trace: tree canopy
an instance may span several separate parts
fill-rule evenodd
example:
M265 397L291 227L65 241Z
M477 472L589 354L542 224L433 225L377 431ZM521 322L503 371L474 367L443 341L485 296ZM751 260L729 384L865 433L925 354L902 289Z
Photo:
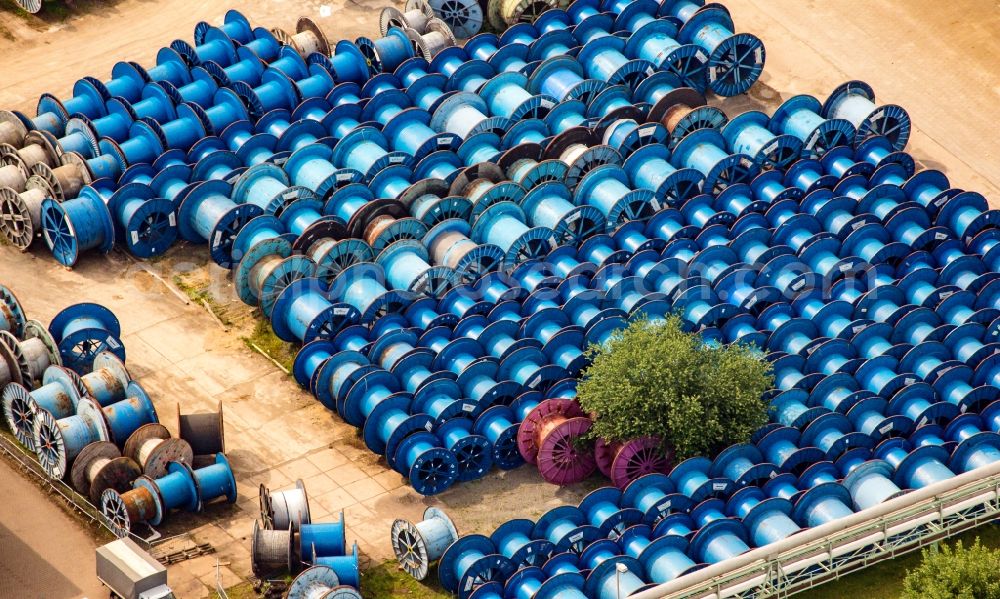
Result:
M614 336L606 346L590 348L592 363L586 370L578 389L579 401L584 410L593 415L594 423L590 437L622 442L644 436L659 436L678 460L697 455L712 455L734 443L746 442L755 430L767 422L767 405L761 395L774 384L770 365L755 347L740 345L706 344L699 334L684 331L680 317L671 316L662 321L637 320Z

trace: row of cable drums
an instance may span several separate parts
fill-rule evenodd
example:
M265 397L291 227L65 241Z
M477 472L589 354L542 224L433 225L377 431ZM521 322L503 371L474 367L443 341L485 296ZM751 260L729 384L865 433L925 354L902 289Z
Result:
M112 531L126 537L134 522L160 523L172 507L184 506L193 511L221 496L236 501L235 479L223 452L221 414L208 417L216 426L201 426L201 414L178 415L179 438L172 439L145 390L126 370L119 321L109 309L94 303L73 304L58 313L47 329L37 321L27 319L21 303L7 287L0 286L0 395L5 423L22 447L35 453L42 470L52 479L65 479L75 490L103 512Z
M6 223L6 235L22 249L42 230L59 261L72 266L81 251L97 248L107 252L117 243L146 258L164 251L178 235L190 239L178 213L192 184L236 175L239 169L265 161L280 162L287 152L317 140L335 141L351 128L350 110L334 122L329 109L383 93L390 106L364 111L362 122L380 127L400 109L422 108L437 119L410 112L394 126L403 138L423 120L442 133L469 134L469 109L454 101L446 111L435 108L456 90L475 91L492 76L492 91L481 95L492 103L481 107L480 117L493 116L479 129L504 133L519 120L549 112L557 99L588 99L609 87L608 82L636 85L655 69L650 59L638 58L639 47L664 46L662 27L675 28L670 18L654 19L656 7L641 6L649 12L623 10L618 23L582 12L553 11L537 30L519 27L504 44L494 36L478 37L463 48L440 52L448 43L433 45L434 57L416 40L431 65L414 56L414 46L400 29L389 29L386 38L339 43L334 57L328 57L330 45L307 19L284 48L267 30L253 28L239 13L230 13L223 27L198 26L195 46L177 40L159 53L157 67L147 70L133 63L120 63L108 82L86 77L77 84L74 97L64 102L44 95L36 118L5 112L0 137L5 143L5 201L16 218ZM562 107L562 127L585 118L600 118L628 101L617 86L589 111L575 103ZM645 86L642 101L653 101L677 85L677 79L660 78L661 83ZM237 203L254 204L270 213L281 211L292 198L274 204L259 196L231 198ZM611 32L632 28L636 57L628 56ZM534 123L509 138L512 146L522 137L554 134ZM690 71L663 62L658 68L678 71L685 81L704 87ZM563 55L567 44L583 53L580 63ZM359 91L334 85L350 81L368 84ZM759 66L739 82L750 85L759 74ZM244 221L258 212L249 204L240 213ZM546 57L545 66L528 81L520 74L533 72ZM389 135L413 156L416 148ZM717 8L704 11L724 20L729 18ZM576 37L568 34L575 19L581 22ZM54 205L74 198L82 192L82 202ZM57 200L44 211L40 208L46 199ZM447 148L439 135L434 149ZM257 193L266 195L267 185L257 185ZM518 96L531 102L509 102ZM371 73L386 71L369 81ZM398 77L386 74L396 68Z
M430 273L430 268L421 270L421 261L430 266L421 255L420 245L410 244L402 244L389 248L400 241L399 236L412 238L420 235L418 226L414 221L403 218L394 217L387 203L374 201L374 196L383 197L389 195L386 190L403 189L412 189L411 179L394 167L394 159L393 152L387 152L388 148L380 145L378 141L375 132L366 132L362 135L345 135L331 151L331 159L336 153L339 146L349 139L352 143L344 145L339 154L344 158L329 163L334 168L323 181L330 181L331 175L341 176L345 173L337 173L337 167L343 168L347 165L354 164L364 168L354 169L359 172L364 171L363 178L368 179L369 184L366 191L372 194L372 198L366 198L364 193L356 188L352 189L350 194L342 193L337 204L340 213L347 217L341 219L347 222L348 229L365 233L377 232L377 235L366 235L367 239L380 249L381 263L390 265L390 273L402 273L395 282L390 281L388 286L383 285L377 266L364 268L364 276L358 276L356 281L351 284L345 283L353 277L343 276L339 278L343 293L339 293L335 298L323 298L324 293L329 294L322 284L309 285L312 289L293 302L288 301L280 305L288 311L282 312L275 321L280 323L284 319L286 326L277 325L279 332L286 331L287 336L304 340L307 335L315 334L315 330L325 327L329 330L331 324L335 326L350 319L344 317L353 316L352 307L357 313L356 317L369 322L376 316L396 309L411 302L414 298L408 296L413 290L414 283L423 283L415 287L417 290L435 293L456 282L455 277L439 273ZM764 117L765 124L761 125L758 118L751 114L746 118L736 119L723 131L724 135L717 138L713 138L700 131L699 137L690 137L691 141L685 145L679 144L674 149L673 157L682 156L686 158L683 163L684 167L702 171L703 176L707 175L711 183L710 187L713 191L731 184L743 178L748 179L755 171L752 164L755 160L768 166L782 167L793 161L798 156L802 146L810 140L814 142L821 138L816 132L837 136L842 139L849 138L851 130L857 131L857 127L851 122L836 122L831 126L830 121L826 121L813 109L808 109L808 103L800 99L797 104L789 107L783 107L781 114L770 120ZM616 152L613 148L603 149L590 147L593 142L589 137L582 135L575 130L561 139L562 143L554 143L561 138L546 142L547 150L551 151L553 144L558 148L565 145L564 151L556 154L560 157L576 158L569 164L562 162L571 178L567 181L578 190L582 187L587 193L579 195L588 195L587 202L594 208L605 208L603 216L606 222L610 216L614 216L612 226L617 225L631 217L644 217L643 209L648 212L657 208L656 198L643 197L651 194L637 194L629 192L642 191L631 189L626 185L631 182L626 171L625 183L613 176L609 176L610 172L607 168L603 171L596 168L600 164L595 164L595 160L613 162L622 160L607 151ZM516 226L518 222L518 212L512 209L508 203L504 202L509 197L500 193L510 194L511 185L507 185L504 192L494 191L494 197L480 204L481 197L476 197L473 206L473 210L479 206L484 206L481 213L476 215L476 220L472 229L479 225L480 235L472 235L481 239L472 239L472 245L484 246L491 245L500 248L503 253L502 257L508 264L520 258L529 258L541 255L542 250L550 249L552 245L551 236L546 235L545 231L539 231L540 227L528 228L524 222L520 223L523 228L519 232ZM843 116L854 118L860 126L864 136L871 132L873 120L884 119L886 114L894 112L890 110L874 110L875 106L871 103L870 90L866 91L863 86L855 85L848 85L841 88L827 104L828 111L823 109L823 113L843 107ZM284 204L284 199L278 198L278 193L283 191L288 194L289 185L282 186L281 177L277 170L272 167L258 169L254 177L248 177L244 180L241 189L251 196L254 190L260 188L260 201L270 208L274 205L280 205ZM508 356L503 356L503 362L496 356L492 356L493 360L485 362L478 362L476 368L480 371L484 368L490 368L490 364L495 365L499 374L501 367L505 367L504 373L517 371L526 375L524 382L530 382L535 379L526 376L534 373L544 366L560 366L556 364L546 364L538 361L538 355L543 356L543 361L548 359L544 352L539 352L530 356L530 352L522 352L518 356L519 360L507 360ZM549 345L549 336L565 327L559 325L556 319L556 329L546 331L541 329L551 329L553 323L547 323L546 327L540 328L541 339L535 338L544 349L549 349L549 353L559 353L557 360L562 360L574 368L562 367L568 375L574 370L578 370L580 360L573 355L574 344L567 340L572 336L564 334L556 339L561 343ZM839 163L846 161L849 169L853 164L853 152L841 153L838 158L832 155L821 165L814 163L796 165L795 176L812 185L816 181L809 181L808 177L812 176L817 178L834 173L843 166ZM870 143L858 150L859 157L863 157L865 161L876 163L891 162L890 158L895 159L889 152L905 143L905 132L907 126L894 128L895 139L876 143ZM717 200L695 202L698 198L687 197L681 200L685 203L674 202L681 208L682 226L688 224L709 224L710 221L698 222L702 217L714 218ZM454 366L448 369L454 374L456 379L465 372L466 367L486 356L485 352L476 352L467 348L461 352L450 350L457 353L459 359L453 362ZM750 188L750 192L764 194L764 197L773 200L780 195L768 196L767 193L774 193L774 185L778 185L777 193L781 193L784 181L777 180L772 176L763 180L754 188ZM724 196L724 200L730 205L730 213L734 217L742 213L746 206L740 206L740 202L746 201L750 193L745 191L741 194L733 193L728 196ZM399 110L400 106L387 100L380 100L379 102L369 101L364 110L371 110L371 114L376 115ZM772 122L785 123L793 130L797 126L804 139L797 138L793 135L776 135L768 129ZM612 139L616 131L624 131L629 129L627 118L623 124L612 121L606 132ZM737 146L753 153L746 156L735 156L726 154L729 146ZM497 289L496 281L500 277L491 277L488 283L477 287L477 290L488 290L492 292ZM313 316L317 314L327 313L327 323L321 320L317 325L315 317L307 321L300 317L303 310L306 315ZM354 242L353 247L347 256L351 261L356 259L356 251L364 252L364 246ZM558 192L553 196L543 196L545 201L538 201L535 205L549 207L553 204L553 197L558 198ZM618 147L624 150L628 149L629 133L621 133L622 139L618 140ZM611 244L605 243L604 248L600 242L587 247L593 250L595 245L599 251L611 245L613 251L617 251L613 244L619 240L611 237ZM690 301L699 307L705 302L698 302L697 293L688 293L684 296L686 301ZM584 328L593 340L597 335L590 326L592 322L584 320L585 326L581 324L575 325ZM280 244L279 238L281 234L275 235L268 233L264 240L272 241L272 245ZM359 210L365 207L370 207L366 219L355 219ZM575 93L587 87L586 85L578 84L568 89ZM635 226L630 229L619 230L620 239L626 237L628 232L635 231ZM611 320L601 331L607 332L613 330L615 321ZM362 408L360 414L362 418L355 418L355 422L364 422L368 415L363 411L367 408ZM428 139L433 139L435 144L439 144L442 138L431 130L432 135ZM525 168L523 154L518 154L517 167ZM844 240L851 241L856 245L865 239L865 235L858 235L852 240ZM224 194L202 192L202 194L213 198L225 197ZM967 228L961 221L962 216L955 216L955 226ZM636 133L633 143L640 144L644 141L640 134ZM602 259L586 260L594 263L595 267L605 262L603 255ZM416 463L421 452L417 451L411 454L410 458ZM585 172L592 173L589 185L583 185L588 181L585 177L581 177ZM329 341L332 337L332 331L328 330L321 332ZM632 163L634 173L640 173L644 170L636 166L637 161ZM352 275L362 274L362 268L347 271ZM672 165L661 155L658 164ZM340 180L350 180L358 175L349 172L348 177L344 177ZM301 270L292 269L292 278L298 276ZM321 158L314 158L309 161L315 169L316 163ZM546 371L549 376L553 376L553 372L563 374L551 368ZM814 125L812 129L802 126L803 121ZM845 185L845 190L837 190L848 196L851 193ZM967 208L971 207L969 198L965 197L964 201ZM765 230L771 227L763 226L753 227L748 228ZM377 212L376 208L384 210L382 214L372 215L371 212ZM565 66L559 68L551 67L554 71L561 73ZM446 178L455 172L456 168L452 166ZM334 178L330 188L335 188L338 179ZM461 113L464 106L452 110L456 113ZM662 181L655 188L655 193L661 190ZM633 205L639 205L638 211L628 209ZM467 312L461 311L454 317L465 316ZM291 165L297 165L301 162L289 159ZM826 148L814 146L814 150L818 152ZM445 282L433 285L427 283L443 280ZM889 177L893 173L882 172L883 177ZM294 288L301 290L308 286L304 284ZM865 185L860 183L860 191L866 191ZM327 283L334 284L339 279L330 279ZM964 210L955 208L951 212L960 213ZM518 314L519 319L507 318L502 320L519 320L523 314ZM602 46L594 46L604 52L608 51ZM576 255L569 258L582 263ZM522 289L532 287L530 280ZM483 453L483 448L481 444L476 451ZM474 83L477 79L471 75L467 75ZM793 231L794 227L788 226L785 231ZM373 244L369 242L369 248L374 253ZM513 236L509 233L512 229L518 233ZM653 139L657 139L654 133L659 130L653 126L654 134ZM424 185L419 191L425 191L428 185ZM281 290L280 280L275 290ZM455 438L465 438L460 432ZM764 201L753 198L748 202ZM371 190L373 186L378 190L378 194ZM398 160L405 161L406 157L398 157ZM638 131L639 127L632 127L632 131ZM417 384L423 384L425 380L418 380ZM904 160L902 167L905 172L906 164ZM314 219L309 225L315 224L318 219ZM744 286L753 284L741 281ZM351 194L361 194L359 199ZM331 307L336 303L341 303L341 306ZM400 410L407 414L409 408ZM667 80L663 77L659 77L660 82ZM619 282L612 280L612 287ZM757 206L755 211L760 212L761 207ZM353 300L354 304L341 300ZM809 232L809 225L806 225L805 231ZM654 78L646 78L643 82L649 81ZM378 99L380 95L375 93L374 98ZM491 189L501 185L490 185ZM436 197L437 200L443 200L447 198ZM539 317L536 322L546 320ZM403 113L395 112L392 117ZM744 226L749 222L752 226L752 221L745 221ZM661 135L660 140L668 141ZM794 141L788 138L798 139L798 143ZM415 236L413 232L415 228L418 232ZM383 432L381 436L386 436L388 432ZM328 229L335 225L327 224ZM464 363L469 357L473 360ZM427 450L427 447L421 447L420 450ZM445 139L446 144L453 141ZM343 191L338 189L334 195ZM627 312L623 307L617 309ZM812 112L812 121L808 120ZM388 126L389 122L385 122L383 126ZM963 202L954 202L956 206ZM646 295L640 293L640 299ZM338 317L332 321L329 317ZM388 422L393 422L393 418L389 418ZM565 202L572 207L572 202ZM871 243L866 240L866 247ZM258 275L258 282L263 282ZM273 265L274 259L268 261ZM353 134L364 129L353 131ZM776 266L787 266L780 263ZM601 311L607 308L602 305ZM601 42L606 46L609 42ZM382 179L376 180L380 174ZM411 268L403 268L406 264ZM706 215L706 210L712 211ZM294 319L288 316L294 314ZM605 317L602 322L609 320ZM698 104L695 100L691 104ZM303 151L303 155L310 155ZM653 161L649 157L646 161ZM258 269L259 276L262 269ZM524 269L523 273L531 269ZM436 278L430 274L437 274ZM596 38L598 41L605 38ZM383 185L374 185L379 182ZM494 240L498 243L489 243ZM591 288L587 291L596 291ZM348 401L345 399L345 408ZM390 416L399 416L394 413ZM859 185L856 181L855 188ZM208 201L203 199L203 204ZM272 209L277 213L277 208ZM693 195L689 191L688 196ZM302 262L301 256L298 262ZM626 75L623 70L622 76ZM545 167L551 168L550 164ZM705 324L700 322L694 324ZM504 381L493 381L498 383ZM394 391L387 394L392 395ZM337 256L342 257L343 253ZM410 156L421 152L416 152ZM281 259L276 262L281 263ZM499 284L504 284L502 280ZM298 322L298 327L294 326ZM469 71L474 69L465 69Z
M313 225L323 223L321 226L325 232L329 233L332 226L331 219L315 218L318 216L315 212L315 201L307 197L301 197L307 194L297 188L294 192L286 186L282 187L281 176L278 170L265 164L252 173L247 173L246 177L239 180L235 188L243 192L248 196L257 196L257 202L263 202L277 214L278 209L275 205L279 206L290 215L297 215L288 219L288 220L301 225L301 232L303 232ZM196 48L192 48L182 43L177 43L173 44L174 49L182 54L187 61L192 63L197 62L199 65L208 58L215 58L224 62L227 60L234 60L230 50L225 49L227 43L232 47L236 46L233 40L236 38L246 38L248 25L238 14L233 13L227 18L227 22L221 29L200 28L201 33L196 32L196 38L202 37L195 40L202 43ZM147 168L144 175L140 178L150 179L145 187L140 184L133 185L134 181L129 181L126 185L119 187L117 191L111 192L111 187L106 187L103 191L99 191L100 186L93 186L86 188L96 192L88 198L90 208L97 208L97 212L100 212L100 199L104 198L109 200L109 205L118 205L118 202L111 202L111 197L118 193L117 197L122 198L128 195L138 193L143 189L148 190L144 192L147 200L154 195L148 192L149 187L148 183L152 183L152 178L148 177L151 170ZM346 156L344 160L348 163L356 164L360 161L366 168L366 173L371 173L377 166L364 161L370 160L371 156L364 154L373 150L377 153L379 148L373 146L370 133L366 132L365 135L355 135L353 139L354 146L345 143L340 154ZM205 210L210 214L209 218L211 218L212 212L212 208L218 208L218 206L212 204L214 199L216 204L223 202L219 193L211 193L211 191L217 191L219 187L204 186L192 192L196 195L201 192L196 199L185 198L185 202L190 206L192 211L196 213L193 219L192 228L197 230L199 223L204 229L204 222L198 222L197 216L199 211L197 207L209 204ZM385 115L387 112L391 114L392 110L397 111L403 107L397 102L410 102L410 99L400 100L408 97L398 92L394 96L388 93L375 96L382 99L380 104L369 104L365 106L365 111L379 115ZM265 55L268 52L274 53L275 49L273 44L268 44L269 39L267 35L258 33L253 33L253 39L249 41L243 40L245 42L242 47L253 47L255 51ZM472 78L474 88L476 79L482 71L479 65L483 64L482 61L475 63L476 68L473 69L467 68L461 73L455 70L450 79L453 82L457 82L464 87L470 85L463 82L463 78ZM575 86L580 89L573 91L575 97L586 97L582 94L592 94L604 87L608 86L604 83L592 80L587 84ZM390 35L380 41L381 45L397 52L393 61L398 62L400 58L404 58L405 50L405 45L401 49L398 43L392 47L393 37L398 38L398 35L394 36ZM280 51L275 61L283 61L280 65L287 69L292 69L295 63L296 56L296 52L290 52ZM236 58L242 58L239 63L230 66L239 66L242 70L260 62L256 57L246 53L236 56ZM622 95L622 88L612 88L608 90L614 93L605 94L605 103L610 105L616 103L620 104L623 100ZM648 21L655 21L650 14L644 14L640 12L632 11L633 14L629 17L630 21L637 27ZM540 43L536 46L536 50L544 54L554 52L550 47L553 43L554 36L549 36L543 40L539 36ZM411 130L415 123L411 120L413 115L411 111L409 119L398 119L398 124L395 129L402 132ZM454 133L449 135L440 135L432 136L434 143L430 147L435 150L438 147L442 147L441 141L445 141L451 144L454 137ZM440 64L442 69L446 70L456 68L454 58L462 58L453 52L454 56L447 56L441 59ZM383 69L389 61L388 58L391 53L383 47L383 51L376 52L375 57ZM172 76L177 76L177 61L169 60L164 59L164 64L170 68L160 70ZM239 107L233 103L233 96L230 94L221 94L217 93L215 95L221 97L226 108L235 108L239 112ZM282 117L275 118L274 113L271 113L271 117L263 127L268 130L275 130L273 129L282 123ZM592 51L596 53L604 53L608 52L606 47L608 41L614 41L610 39L592 46ZM676 79L669 77L660 77L660 81L665 82L667 89L673 89L676 84ZM554 68L554 72L563 72L568 66L564 64L561 66L554 61L549 68ZM181 180L171 179L171 184L167 186L176 190L185 182ZM224 160L220 161L218 155L211 159L206 158L206 164L210 164L213 160L217 163L223 163L223 166L232 166ZM539 109L548 110L552 105L544 101L539 104L537 96L535 103L539 105ZM403 252L397 252L399 260L408 260L412 261L412 257L408 254ZM207 85L211 89L213 84L203 77L196 82L200 85ZM310 130L309 122L298 122L298 129ZM240 216L240 209L229 211L237 213L227 215L232 219L239 220ZM183 218L185 214L182 209L181 214L180 226L183 233L187 219ZM634 69L618 69L621 70L620 76L624 77L630 73L634 73ZM664 91L661 83L659 89L655 86L646 86L651 88L650 93L660 92ZM184 168L182 164L173 164L169 166L175 166L180 167L169 172L180 173ZM461 102L452 102L454 112L460 112ZM164 168L160 172L167 170L165 162L170 162L171 159L160 159L160 166ZM589 40L597 37L593 31L581 39ZM283 196L280 200L276 200L275 197L270 197L276 192L283 192ZM490 40L491 39L487 38L481 41L480 46L488 47ZM383 158L382 166L393 164L391 155L389 163L384 160L385 152L382 152ZM307 28L303 27L302 35L307 35L312 32ZM525 130L532 130L535 134L539 133L538 127L532 127ZM392 180L386 181L390 177L383 177L383 182L387 184L394 183ZM496 96L501 96L499 92L507 89L506 87L494 91ZM606 27L610 28L611 22L598 19L598 21L604 22ZM583 16L574 13L573 18L582 20ZM251 94L244 94L244 99L248 98L252 99L255 97ZM269 263L274 264L272 256L274 254L269 254L266 258L270 258ZM343 61L341 61L341 71L348 71L347 67L343 67ZM352 173L346 180L352 180L356 175ZM348 50L343 58L349 58L351 53ZM332 149L336 155L340 144ZM576 68L579 63L571 63L569 66ZM163 99L163 94L154 94L158 98ZM422 69L419 63L414 63L417 69ZM79 232L80 226L72 227L75 231ZM521 29L521 35L528 33L527 30ZM218 240L220 236L217 234L213 236L214 240ZM312 232L315 237L316 229L321 227L314 227ZM338 125L331 128L340 130L341 126ZM379 43L373 43L377 50L380 45ZM454 435L461 436L461 431L457 431ZM585 32L582 27L579 34L583 35ZM245 76L246 72L240 71L240 76ZM509 81L505 82L500 82L509 87ZM98 218L89 222L96 222L102 220ZM561 13L565 18L569 18L566 13ZM171 58L172 54L166 53L167 58ZM201 144L210 148L212 144ZM216 256L220 255L220 252L212 252ZM348 90L348 100L350 95L353 91ZM272 68L278 69L279 67L272 64ZM308 44L300 44L300 46L308 47ZM218 225L213 232L218 233ZM410 92L412 87L411 85L406 91ZM223 77L217 74L217 80ZM558 20L548 19L554 23ZM235 81L231 83L238 88ZM137 172L143 169L140 168L133 171ZM303 107L308 109L308 105L304 104ZM302 152L301 155L307 155L307 152ZM439 95L441 95L441 90L437 90ZM427 79L426 75L420 79ZM37 121L44 121L40 117ZM85 218L80 222L87 222ZM140 132L139 137L145 134ZM304 199L307 201L294 201ZM318 40L322 43L326 40ZM286 121L284 125L290 125ZM61 147L61 143L55 144ZM312 209L312 215L310 215L310 209ZM271 225L275 219L271 219ZM105 228L105 232L111 229ZM632 65L638 64L633 61ZM494 117L493 121L499 120ZM507 127L506 123L501 126ZM219 64L217 61L212 64ZM577 108L575 105L570 108ZM154 178L160 175L153 175ZM113 85L110 81L108 85ZM425 83L423 87L428 87ZM374 88L378 91L378 86ZM419 119L415 122L419 124ZM385 123L387 127L390 123ZM251 178L251 174L256 175ZM291 125L287 128L292 129ZM445 160L446 164L450 161ZM401 178L397 175L396 179ZM368 61L371 62L371 56ZM233 69L234 72L239 69ZM176 155L171 158L177 158ZM501 211L495 211L496 214ZM258 225L259 221L264 219L258 219ZM107 234L104 239L107 240ZM129 140L133 137L130 135ZM375 162L378 163L377 157ZM257 63L253 62L257 59ZM86 88L86 85L81 86Z

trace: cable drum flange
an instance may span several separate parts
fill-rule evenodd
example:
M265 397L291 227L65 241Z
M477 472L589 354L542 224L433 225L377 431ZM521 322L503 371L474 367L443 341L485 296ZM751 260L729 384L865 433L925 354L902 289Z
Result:
M13 148L0 144L0 186L10 188L17 192L24 191L29 172L15 152Z
M24 311L19 301L12 290L0 283L0 330L10 332L14 337L19 339L23 337L24 333L24 328L27 321ZM0 383L6 384L8 381L5 379L0 379Z
M155 197L155 193L148 185L137 183L129 183L119 188L108 201L108 209L116 221L116 237L118 242L125 245L134 256L141 258L149 258L163 253L172 245L177 236L176 217L173 203L169 199Z
M433 9L435 16L447 24L456 38L467 39L475 35L481 30L484 17L482 8L478 0L430 0L430 4Z

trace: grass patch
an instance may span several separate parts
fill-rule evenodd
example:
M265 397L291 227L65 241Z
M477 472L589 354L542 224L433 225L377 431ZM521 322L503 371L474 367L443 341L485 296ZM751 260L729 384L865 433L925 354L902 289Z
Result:
M225 589L225 596L229 599L257 599L261 596L254 590L253 584L246 582L235 586ZM213 590L212 595L213 599L219 599L223 596Z
M423 582L416 581L411 576L401 569L395 560L390 560L370 568L362 572L361 586L363 594L366 599L390 599L400 597L406 597L414 599L449 599L453 596L448 594L438 585L436 573L434 569Z
M895 599L901 596L902 583L907 571L916 567L921 562L921 551L916 551L897 558L879 563L859 572L851 574L839 580L825 584L799 595L811 599L872 599L873 595L877 595L878 599ZM953 545L956 540L961 540L966 547L971 546L975 538L979 538L983 546L994 549L1000 549L1000 523L992 522L948 539L947 544Z
M255 323L254 329L251 335L242 338L244 342L250 350L260 351L268 357L282 366L287 372L291 372L295 356L297 352L297 347L278 338L273 332L267 319L258 318Z
M228 309L215 298L208 290L205 286L197 284L191 281L183 275L178 274L172 277L173 283L192 301L207 308L225 326L230 326L233 324L228 315Z

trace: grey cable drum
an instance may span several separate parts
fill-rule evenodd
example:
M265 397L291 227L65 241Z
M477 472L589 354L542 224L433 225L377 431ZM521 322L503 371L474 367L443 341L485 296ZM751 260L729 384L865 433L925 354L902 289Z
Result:
M310 509L306 489L302 479L297 479L294 488L271 492L265 485L261 484L259 493L261 517L266 528L278 530L300 530L302 525L311 523Z
M297 560L294 552L293 531L287 530L273 530L260 527L259 521L255 520L254 525L251 550L252 570L255 576L262 578L289 573L294 573Z

